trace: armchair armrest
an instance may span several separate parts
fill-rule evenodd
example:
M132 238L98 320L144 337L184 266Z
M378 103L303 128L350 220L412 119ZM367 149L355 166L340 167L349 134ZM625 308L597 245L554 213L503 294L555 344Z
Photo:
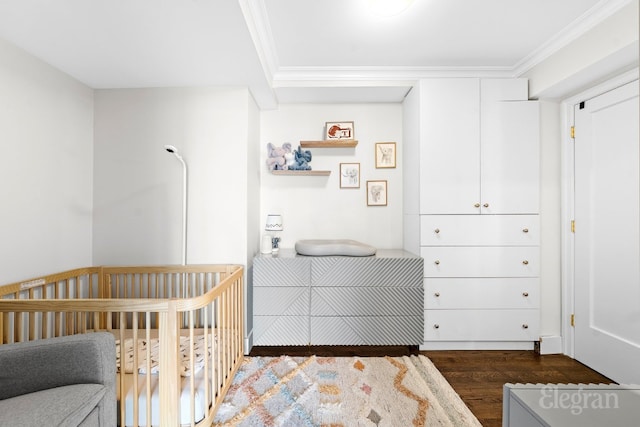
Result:
M115 394L116 367L115 342L113 335L106 332L98 332L17 343L0 345L0 400L55 387L76 384L103 384Z

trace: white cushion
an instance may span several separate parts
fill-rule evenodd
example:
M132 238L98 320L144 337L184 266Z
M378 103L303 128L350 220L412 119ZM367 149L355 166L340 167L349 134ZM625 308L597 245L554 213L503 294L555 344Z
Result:
M314 240L300 240L295 243L295 249L298 254L310 256L370 256L376 254L376 248L354 240L326 239L316 239Z

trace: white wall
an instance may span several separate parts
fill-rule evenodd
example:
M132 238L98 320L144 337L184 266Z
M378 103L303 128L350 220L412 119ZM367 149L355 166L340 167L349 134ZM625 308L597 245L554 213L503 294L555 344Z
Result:
M233 263L246 264L248 250L248 159L249 111L256 108L246 88L168 88L152 89L97 90L95 96L94 264L177 264L181 263L182 209L182 168L178 160L162 148L166 144L174 145L180 150L189 167L188 230L187 260L188 264L209 263ZM255 178L252 182L253 199L257 198Z
M559 336L561 328L561 220L560 215L561 203L560 184L561 180L560 169L560 146L561 142L560 115L560 109L558 104L553 102L540 101L541 140L540 165L540 211L541 233L540 243L541 269L540 273L541 291L541 309L540 330L542 336Z
M330 238L353 239L381 248L402 248L403 165L402 160L402 104L292 104L280 106L277 110L261 112L261 190L260 227L264 227L267 213L283 214L284 230L281 234L283 248L292 248L298 239ZM273 175L268 172L266 164L268 141L279 146L289 141L296 150L300 140L323 140L324 126L327 121L354 121L355 137L359 142L356 148L310 148L313 157L311 163L313 170L331 170L331 176L285 176ZM375 169L375 142L396 142L397 154L397 167L393 169ZM388 206L366 206L366 180L388 180ZM360 162L360 189L341 189L339 183L339 166L340 162Z
M0 40L0 196L2 205L0 212L0 285L36 276L91 265L93 95L92 90L5 41Z

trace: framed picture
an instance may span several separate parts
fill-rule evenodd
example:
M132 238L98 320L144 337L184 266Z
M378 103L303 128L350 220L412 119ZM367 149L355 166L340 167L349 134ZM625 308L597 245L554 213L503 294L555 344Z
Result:
M380 142L375 144L375 150L376 168L396 168L396 142Z
M340 163L340 188L360 188L360 163Z
M325 133L325 139L328 140L354 139L354 121L348 122L326 122Z
M367 181L367 206L387 206L387 180L375 180L373 181Z

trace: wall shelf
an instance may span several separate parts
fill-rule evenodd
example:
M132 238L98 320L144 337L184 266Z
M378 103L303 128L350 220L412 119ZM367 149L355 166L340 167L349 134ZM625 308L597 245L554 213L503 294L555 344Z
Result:
M357 146L358 142L357 140L349 139L349 140L346 139L342 140L333 140L311 141L300 141L300 146L306 148L324 148L347 147L353 147Z
M270 172L275 175L297 175L318 176L328 176L332 173L328 170L274 170Z

